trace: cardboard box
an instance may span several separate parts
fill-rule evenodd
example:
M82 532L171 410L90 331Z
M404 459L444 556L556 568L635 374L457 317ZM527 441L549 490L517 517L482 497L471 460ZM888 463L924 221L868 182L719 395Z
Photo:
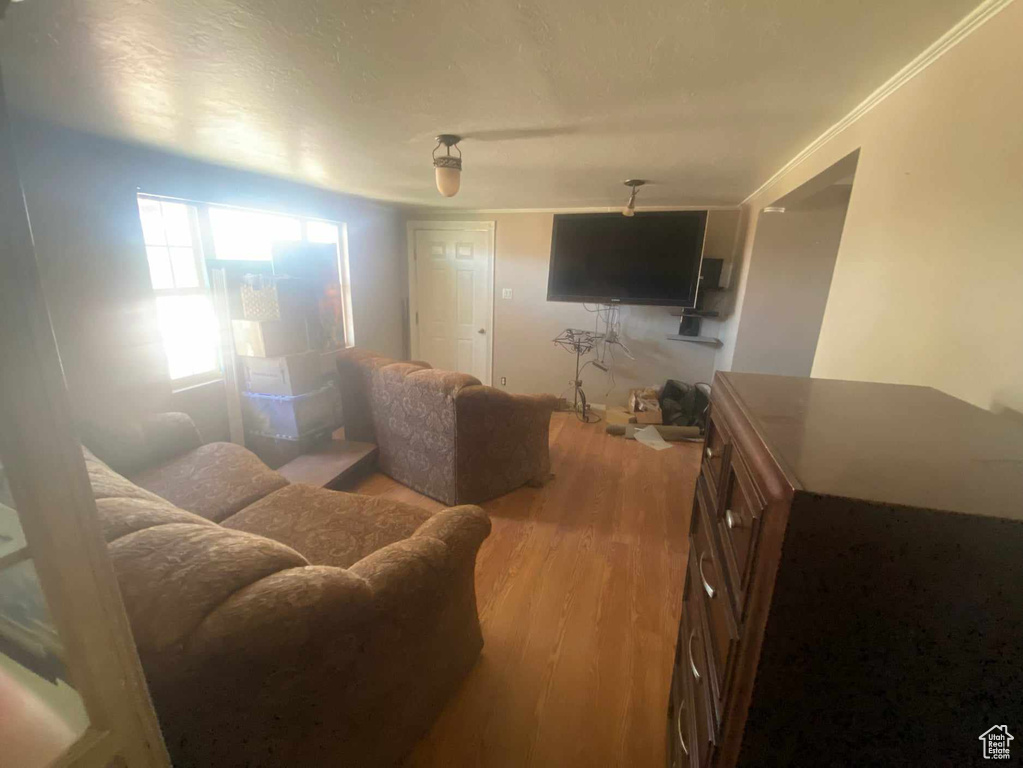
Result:
M278 357L308 351L305 320L279 320L257 321L236 319L232 321L232 326L236 355L251 357Z
M633 413L637 413L649 409L655 409L659 408L659 390L652 388L637 388L629 390L628 405L628 410Z
M663 417L660 409L651 409L649 410L639 411L633 414L636 423L642 425L648 425L652 424L659 425L663 423Z
M324 385L324 381L319 352L311 351L278 357L252 357L238 356L244 390L255 393L282 396L295 396L305 394L320 388Z
M628 412L624 406L609 406L605 412L605 421L609 424L628 424L637 422L635 414Z

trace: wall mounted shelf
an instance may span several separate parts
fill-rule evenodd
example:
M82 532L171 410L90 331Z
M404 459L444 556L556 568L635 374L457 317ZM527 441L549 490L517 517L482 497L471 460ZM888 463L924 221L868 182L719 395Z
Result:
M676 334L669 334L665 337L669 340L673 340L706 345L716 347L722 347L722 341L716 337L698 336L688 336Z
M717 319L720 317L720 313L716 310L708 310L688 309L674 308L669 310L669 315L676 317L689 316L712 319Z

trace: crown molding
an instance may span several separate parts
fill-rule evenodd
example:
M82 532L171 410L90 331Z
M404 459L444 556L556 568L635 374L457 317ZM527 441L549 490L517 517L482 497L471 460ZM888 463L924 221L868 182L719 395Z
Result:
M900 88L923 71L1010 4L1014 0L985 0L927 48L872 93L851 111L796 155L742 201L742 205L748 204L752 199L771 186L779 179L799 165L824 145L867 114Z

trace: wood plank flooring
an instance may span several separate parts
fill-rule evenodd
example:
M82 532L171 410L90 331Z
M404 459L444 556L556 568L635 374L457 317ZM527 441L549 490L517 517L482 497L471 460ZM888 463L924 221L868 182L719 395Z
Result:
M464 766L659 767L664 766L666 708L688 546L686 537L701 445L683 442L659 453L632 440L604 435L604 423L584 425L570 414L556 414L551 423L552 479L543 489L523 488L483 505L493 521L493 531L482 547L477 560L476 586L485 646L478 664L406 763L407 768ZM376 473L352 490L438 509L442 506Z

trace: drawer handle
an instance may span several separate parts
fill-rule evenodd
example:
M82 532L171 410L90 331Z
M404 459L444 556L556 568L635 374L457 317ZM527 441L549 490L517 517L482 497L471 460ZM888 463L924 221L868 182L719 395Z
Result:
M700 554L698 562L698 569L704 589L710 599L715 599L716 591L708 582L704 574L703 565L704 558L706 557L706 552Z
M691 671L695 680L699 682L702 677L694 662L692 648L692 644L696 631L694 628L691 632L688 642L688 658L690 665Z
M729 529L740 528L742 527L741 517L735 514L731 509L727 509L725 515L726 524Z
M684 698L679 707L677 717L677 726L678 738L684 753L688 758L689 754L689 751L684 739L682 732L682 715L685 709L686 702Z

